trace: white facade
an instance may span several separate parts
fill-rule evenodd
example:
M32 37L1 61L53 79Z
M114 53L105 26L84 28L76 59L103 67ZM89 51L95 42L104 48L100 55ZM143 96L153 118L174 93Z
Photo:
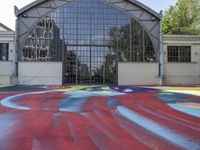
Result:
M164 70L163 85L189 85L200 84L200 36L186 35L164 35L163 38L164 64ZM63 74L62 62L18 62L18 75L16 83L21 84L39 85L43 84L60 85L62 84L62 78ZM150 62L146 63L144 62L142 63L126 62L120 63L119 61L118 68L118 85L158 85L160 80L159 71L159 63L152 63ZM9 30L4 26L0 26L0 43L9 43L9 53L7 61L0 61L0 84L13 84L12 78L13 68L14 32ZM191 62L168 62L168 46L191 46Z
M7 27L0 23L0 43L4 43L8 44L8 60L4 61L0 59L0 84L11 84L12 82L13 61L14 49L14 31L13 31Z
M13 79L11 79L12 75L12 68L13 64L12 61L0 61L0 84L7 84L5 85L11 84L11 80Z
M46 85L44 84L53 85L62 85L62 62L19 62L18 75L18 80L19 84L23 84L38 85Z
M162 83L165 85L199 85L200 83L200 35L164 35L163 38L163 48L164 56L163 56L164 63L163 70L164 68ZM157 63L119 63L118 70L118 83L121 85L156 85L160 84L159 81L159 64ZM191 47L191 62L168 62L168 46L187 46Z
M181 84L185 85L190 84L190 85L195 84L200 84L200 35L195 36L193 35L164 35L163 40L164 49L163 47L164 53L164 84L169 84L167 85L173 84L171 85L177 84ZM191 46L191 62L168 62L168 51L167 53L168 46Z
M159 84L159 63L136 63L132 62L128 63L124 62L125 63L119 63L118 66L118 84L121 85L155 85Z

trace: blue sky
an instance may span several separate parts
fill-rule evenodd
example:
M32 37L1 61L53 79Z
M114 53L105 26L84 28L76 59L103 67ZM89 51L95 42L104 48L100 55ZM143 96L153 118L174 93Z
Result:
M21 8L26 5L34 1L35 0L7 0L2 2L2 5L0 5L0 14L1 14L0 18L0 22L4 24L14 30L15 26L14 6L15 5L19 8ZM177 0L137 0L139 1L158 12L161 10L163 10L167 9L170 5L174 5L175 4Z

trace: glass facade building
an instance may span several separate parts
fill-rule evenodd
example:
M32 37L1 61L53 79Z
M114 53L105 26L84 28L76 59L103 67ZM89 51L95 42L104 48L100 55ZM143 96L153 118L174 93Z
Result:
M152 41L150 34L144 26L138 20L129 13L103 0L75 0L50 11L38 19L36 23L34 23L26 34L23 35L24 39L18 53L18 61L28 62L27 61L53 62L62 61L63 65L63 84L76 84L93 83L101 84L105 83L112 84L117 84L118 68L118 62L158 62L158 51ZM22 18L28 18L27 14L22 13ZM150 29L153 31L156 24ZM144 12L142 12L140 18L142 18ZM148 22L145 18L142 20Z

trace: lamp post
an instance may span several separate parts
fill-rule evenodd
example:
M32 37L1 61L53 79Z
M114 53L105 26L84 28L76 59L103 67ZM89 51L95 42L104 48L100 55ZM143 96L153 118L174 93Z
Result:
M164 58L163 45L163 41L162 28L162 24L160 19L160 32L159 30L160 38L159 53L159 84L162 85L163 85L163 81L164 69ZM160 13L161 19L163 15L163 13L161 10Z

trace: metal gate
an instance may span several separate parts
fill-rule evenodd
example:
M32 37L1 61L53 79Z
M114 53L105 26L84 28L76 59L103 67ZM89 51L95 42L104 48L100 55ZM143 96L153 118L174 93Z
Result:
M117 82L117 59L115 50L112 46L96 45L66 45L68 46L64 49L63 66L63 84L116 84Z

